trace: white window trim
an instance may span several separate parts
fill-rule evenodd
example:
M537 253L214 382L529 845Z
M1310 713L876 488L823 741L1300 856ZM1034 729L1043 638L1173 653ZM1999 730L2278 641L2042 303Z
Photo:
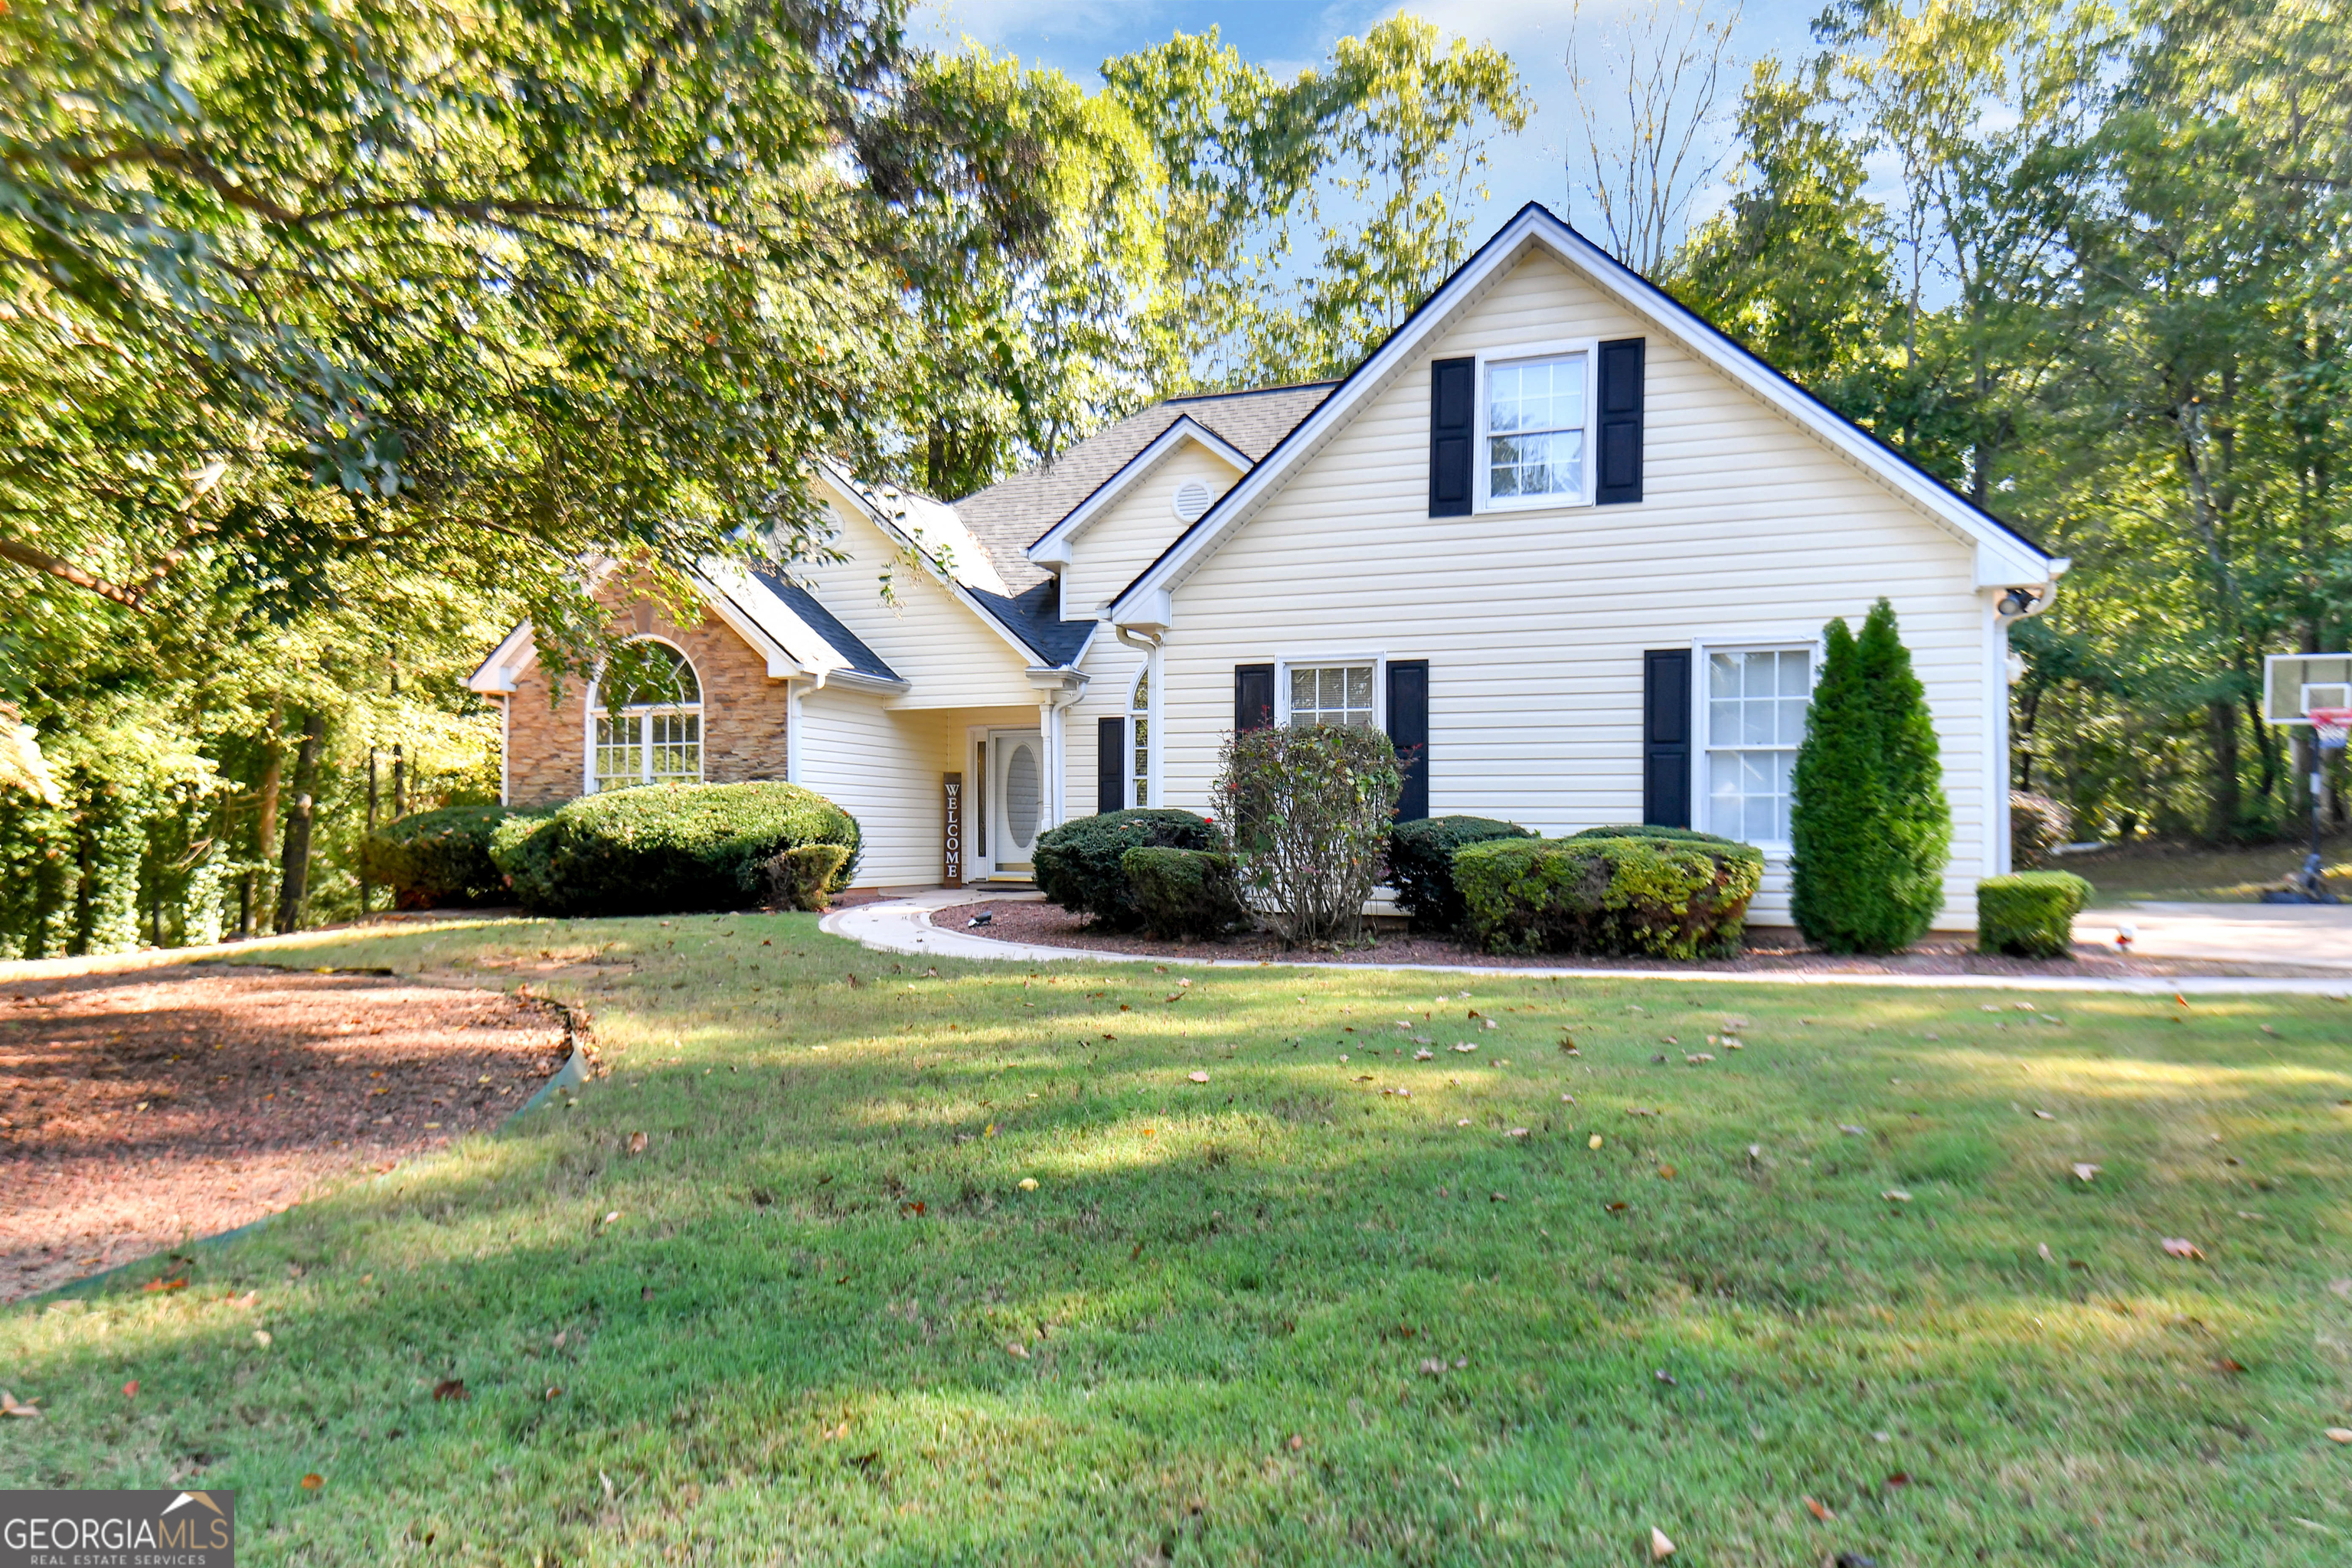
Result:
M1778 637L1694 637L1693 642L1688 795L1698 831L1715 833L1706 783L1711 747L1706 737L1708 690L1707 674L1710 656L1717 653L1775 652L1804 650L1809 653L1811 680L1817 689L1826 646L1816 630ZM1774 861L1785 862L1793 851L1790 841L1754 841L1742 839ZM1779 749L1727 746L1722 750Z
M1133 688L1137 678L1149 679L1146 705L1140 716L1147 725L1144 742L1145 760L1144 781L1151 802L1160 802L1160 729L1159 715L1160 698L1157 650L1152 651L1127 681L1128 704L1123 712L1125 754L1121 760L1127 808L1139 809L1135 788L1133 725L1139 715L1133 705Z
M1291 671L1295 667L1315 668L1348 666L1370 665L1372 668L1373 728L1386 734L1388 729L1386 666L1389 657L1386 653L1356 652L1287 656L1276 658L1274 721L1276 726L1286 727L1291 721L1289 692ZM1155 724L1155 743L1159 731Z
M1475 354L1475 411L1473 458L1474 513L1591 507L1593 503L1597 467L1598 375L1598 339L1580 339L1514 345ZM1491 494L1488 418L1490 408L1488 384L1492 366L1560 356L1582 353L1586 373L1583 475L1580 494L1495 499Z
M704 687L698 668L685 649L671 639L655 635L640 635L625 639L630 642L654 642L673 649L694 675L698 699L691 704L649 704L627 706L619 710L621 716L637 715L643 717L667 712L690 712L698 717L697 771L693 783L700 784L707 776L707 726L700 721L707 716L701 696ZM603 711L597 698L601 679L588 683L583 714L583 795L597 794L596 754L596 721ZM639 749L649 763L652 747L649 730ZM649 775L641 777L637 787L645 787L651 783ZM792 739L788 728L788 752Z

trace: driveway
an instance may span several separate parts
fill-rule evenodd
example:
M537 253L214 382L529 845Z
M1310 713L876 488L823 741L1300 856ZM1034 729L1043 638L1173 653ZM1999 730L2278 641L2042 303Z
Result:
M2352 970L2352 906L2272 905L2179 901L2140 903L2128 908L2087 910L2074 923L2076 941L2112 944L2120 925L2136 927L2131 951L2147 957L2215 960Z

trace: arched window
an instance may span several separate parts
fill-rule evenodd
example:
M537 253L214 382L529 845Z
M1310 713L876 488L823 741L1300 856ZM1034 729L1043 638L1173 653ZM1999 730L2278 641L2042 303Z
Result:
M1131 694L1129 731L1130 737L1129 769L1130 799L1133 806L1139 808L1150 805L1149 759L1150 753L1149 674L1148 668L1138 679Z
M660 783L695 784L701 781L701 693L694 668L679 650L661 641L640 637L618 648L589 696L593 731L590 787L592 793Z

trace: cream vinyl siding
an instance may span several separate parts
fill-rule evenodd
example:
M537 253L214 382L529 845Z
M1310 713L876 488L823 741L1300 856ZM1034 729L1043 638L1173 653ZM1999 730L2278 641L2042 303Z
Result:
M1207 487L1213 499L1223 495L1240 477L1237 469L1197 441L1186 440L1151 468L1129 482L1129 488L1071 540L1071 562L1062 574L1062 598L1065 618L1084 619L1097 616L1188 526L1173 510L1174 492L1185 480L1197 479Z
M832 509L839 528L833 545L846 558L837 562L798 563L791 569L828 610L912 686L909 692L883 700L891 707L930 709L967 706L1035 703L1035 694L1023 672L1034 656L1025 657L975 610L960 601L925 569L904 559L879 526L836 505ZM880 587L887 569L897 604L883 603Z
M1037 727L1039 710L1034 706L943 711L888 708L874 694L830 686L805 693L800 702L799 782L849 812L861 826L864 848L853 885L861 888L936 887L942 877L943 773L961 771L970 791L975 764L967 733L972 726L1013 729Z
M1163 648L1160 742L1164 804L1202 808L1231 720L1235 664L1377 655L1430 660L1431 812L1500 816L1549 834L1641 820L1644 649L1811 642L1833 615L1857 624L1879 595L1891 598L1937 723L1955 828L1943 925L1972 923L1974 882L1986 867L1992 616L1973 585L1972 549L1590 287L1548 254L1532 256L1472 303L1178 589ZM1647 339L1643 502L1615 507L1531 509L1450 519L1428 518L1429 360L1545 342L1635 336ZM1786 866L1775 861L1751 915L1764 924L1787 921ZM1704 824L1705 780L1693 777L1693 813ZM1694 693L1693 723L1705 724L1704 699Z

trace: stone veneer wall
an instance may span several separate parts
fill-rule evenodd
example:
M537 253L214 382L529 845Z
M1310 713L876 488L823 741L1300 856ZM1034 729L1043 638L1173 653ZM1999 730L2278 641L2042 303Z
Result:
M625 588L604 595L618 612L626 606L636 632L664 637L682 649L694 666L702 691L703 776L706 783L731 783L786 778L786 683L767 678L765 661L725 625L706 613L699 626L679 628L661 610ZM518 678L518 689L509 698L507 765L509 805L527 805L558 804L581 795L585 773L585 688L578 679L566 680L560 700L551 708L549 675L536 664Z

